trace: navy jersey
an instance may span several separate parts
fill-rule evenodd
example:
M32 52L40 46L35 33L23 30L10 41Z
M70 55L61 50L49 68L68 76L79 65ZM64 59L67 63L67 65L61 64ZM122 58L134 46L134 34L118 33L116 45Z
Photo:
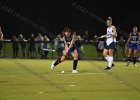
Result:
M69 47L72 40L73 36L72 34L68 37L64 36L65 39L67 44L68 44ZM77 51L77 48L75 44L76 43L74 43L72 48L68 51L68 54L72 53L76 48Z
M65 39L68 45L69 46L72 40L73 36L72 34L68 37L64 36ZM75 44L75 42L73 46L77 46Z
M139 36L137 32L134 36L134 34L133 32L130 38L131 38L130 44L131 42L131 45L133 45L137 46L139 42Z
M68 45L69 46L72 40L73 35L68 36L70 37L64 36L64 37Z

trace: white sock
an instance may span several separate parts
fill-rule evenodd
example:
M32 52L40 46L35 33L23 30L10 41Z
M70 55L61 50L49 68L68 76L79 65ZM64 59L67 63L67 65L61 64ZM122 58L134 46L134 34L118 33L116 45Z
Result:
M109 63L109 57L108 54L105 58Z
M109 65L107 65L111 68L113 61L113 57L109 57Z

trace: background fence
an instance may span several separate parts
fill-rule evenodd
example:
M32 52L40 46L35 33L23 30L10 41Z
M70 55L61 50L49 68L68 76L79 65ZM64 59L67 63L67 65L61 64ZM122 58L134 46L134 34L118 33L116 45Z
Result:
M57 54L61 51L57 49L55 45L55 42L51 41L52 42L47 42L47 48L44 48L43 44L41 47L41 42L35 42L35 51L33 55L32 53L33 57L31 57L30 47L30 43L29 42L25 42L26 46L25 47L25 56L24 58L22 49L21 45L21 42L19 41L17 41L18 50L18 54L17 58L23 58L28 59L28 58L32 59L30 58L37 59L56 59L60 56ZM90 42L82 43L78 50L79 55L79 59L85 60L83 59L89 59L104 60L103 56L102 55L102 50L97 50L97 43L96 43L94 41ZM9 40L5 40L4 42L3 40L3 47L1 57L6 58L13 58L13 51L14 51L13 47L14 43L13 42ZM125 61L128 50L126 48L125 52L123 52L122 53L122 48L118 45L117 45L115 50L114 57L115 60L121 60ZM73 58L69 55L67 59L71 59ZM122 57L122 55L123 53L126 53L123 56L125 57Z

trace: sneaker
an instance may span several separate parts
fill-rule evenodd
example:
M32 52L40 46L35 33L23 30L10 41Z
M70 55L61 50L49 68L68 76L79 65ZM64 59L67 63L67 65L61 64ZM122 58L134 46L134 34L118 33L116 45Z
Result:
M73 70L72 72L73 74L77 74L79 72L77 70Z
M129 66L130 62L128 61L126 65L127 66Z
M54 70L56 66L54 66L54 63L56 62L52 62L51 69Z
M111 67L107 67L103 70L111 70Z
M115 65L113 63L111 67L114 67Z
M137 67L136 63L135 65L134 63L134 67Z

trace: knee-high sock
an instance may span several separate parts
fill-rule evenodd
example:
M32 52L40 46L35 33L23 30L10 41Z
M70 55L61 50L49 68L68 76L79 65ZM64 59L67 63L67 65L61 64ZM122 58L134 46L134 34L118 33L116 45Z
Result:
M111 69L113 61L113 57L109 57L109 65L108 65Z
M60 62L61 64L61 60L59 58L54 64L54 66L57 66Z
M77 68L77 66L78 60L74 60L73 63L73 70L76 70Z
M127 62L130 62L131 61L131 57L128 56L127 58Z
M105 58L109 63L109 57L108 54Z
M133 57L133 64L136 64L137 57Z

